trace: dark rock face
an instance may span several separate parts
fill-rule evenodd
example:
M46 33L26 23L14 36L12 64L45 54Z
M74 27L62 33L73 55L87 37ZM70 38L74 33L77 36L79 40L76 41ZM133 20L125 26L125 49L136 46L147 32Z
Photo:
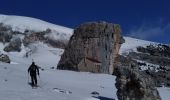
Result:
M4 51L8 52L15 51L20 52L21 50L21 43L22 43L20 38L17 38L13 40L8 44L10 45L7 45L4 49Z
M1 62L10 63L10 59L9 59L8 55L2 54L0 54L0 60Z
M136 61L135 61L130 58L128 58L121 56L120 58L120 62L118 66L116 67L115 71L115 75L117 76L116 80L116 84L117 90L118 88L117 95L119 100L161 100L158 92L155 86L154 82L150 76L144 73L139 71L138 69L138 65Z
M147 46L145 47L147 48L143 47L137 47L137 51L144 53L147 53L153 56L166 57L170 58L170 46L169 45L165 45L159 44L155 46L151 44Z
M67 46L63 55L62 55L57 67L59 69L69 70L82 71L80 67L82 66L78 66L81 61L86 58L95 59L92 61L96 61L101 62L100 72L105 73L112 73L114 68L113 69L113 64L114 64L116 60L115 59L117 56L120 46L123 41L121 34L120 26L118 25L113 24L104 22L94 22L90 23L86 23L81 25L77 28L75 29L74 33L71 38Z
M153 79L156 86L159 87L164 86L162 85L169 87L170 79L170 54L169 56L170 52L170 47L169 45L155 44L153 45L151 44L145 47L137 47L137 51L139 52L131 52L127 55L126 56L142 61L143 61L143 63L139 62L138 63L140 69L141 69L141 65L142 67L146 67L149 69L144 70L139 70L141 71L148 75ZM151 65L146 64L146 63L150 63Z
M170 66L170 62L169 58L167 58L159 56L155 56L144 53L142 53L130 52L128 55L129 57L140 60L145 61L150 63L159 65L164 66Z

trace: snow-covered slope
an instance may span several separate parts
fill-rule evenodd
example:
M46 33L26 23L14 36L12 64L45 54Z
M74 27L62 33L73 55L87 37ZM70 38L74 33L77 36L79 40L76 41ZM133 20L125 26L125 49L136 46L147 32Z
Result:
M82 72L62 71L50 68L56 66L61 55L64 49L60 49L49 47L45 44L41 43L37 43L32 45L31 47L34 52L27 58L22 56L23 53L25 48L23 48L23 51L19 52L12 52L8 53L11 59L12 64L7 64L0 62L0 100L101 100L93 97L91 97L95 95L91 94L91 93L95 91L99 93L100 98L104 98L117 99L116 93L116 89L114 85L115 83L115 76L103 74L95 74ZM38 83L40 87L36 89L32 89L28 84L29 81L30 83L30 79L27 73L27 70L32 61L33 58L35 62L35 63L43 69L45 69L40 71L40 78L38 78Z
M72 32L73 30L69 28L53 24L37 19L29 17L20 16L10 15L4 15L0 14L0 23L4 23L4 24L12 26L13 30L20 31L24 31L26 29L38 31L42 31L48 29L46 28L51 28L49 29L55 30L59 32L64 33L72 34Z
M52 33L51 35L50 33L50 37L53 39L64 40L69 40L69 39L73 32L73 29L57 25L49 23L45 21L43 21L39 19L28 17L21 16L9 15L4 15L0 14L0 23L2 23L11 27L12 27L13 32L14 31L18 31L24 33L25 30L39 31L45 31L47 29L51 29Z
M137 39L129 37L122 37L125 39L125 43L122 44L119 52L120 54L125 53L132 51L136 51L136 47L141 46L145 47L146 46L152 44L157 44L157 43L149 41Z
M28 85L28 82L30 82L30 78L28 77L27 70L29 64L15 64L11 65L2 63L0 63L0 92L0 100L99 100L101 99L94 98L92 94L90 94L94 91L96 91L100 94L101 98L108 98L112 99L116 98L116 90L114 86L115 78L114 76L102 74L98 74L84 73L80 72L80 73L76 72L66 71L58 71L51 69L45 69L44 71L40 71L40 78L38 78L38 83L40 87L36 89L32 89L30 85Z

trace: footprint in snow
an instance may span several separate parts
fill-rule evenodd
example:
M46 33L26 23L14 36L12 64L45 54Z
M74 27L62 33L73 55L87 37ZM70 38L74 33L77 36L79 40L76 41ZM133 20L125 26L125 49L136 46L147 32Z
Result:
M67 90L57 88L53 88L53 91L60 93L68 94L72 94L72 92Z

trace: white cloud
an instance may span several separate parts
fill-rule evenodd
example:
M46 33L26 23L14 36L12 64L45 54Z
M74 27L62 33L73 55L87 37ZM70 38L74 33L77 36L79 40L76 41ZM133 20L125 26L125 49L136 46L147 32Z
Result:
M147 40L161 42L170 42L170 23L165 25L160 24L162 23L156 24L152 24L154 25L144 23L144 24L141 25L141 26L134 29L131 29L131 30L128 35L128 36L137 38Z

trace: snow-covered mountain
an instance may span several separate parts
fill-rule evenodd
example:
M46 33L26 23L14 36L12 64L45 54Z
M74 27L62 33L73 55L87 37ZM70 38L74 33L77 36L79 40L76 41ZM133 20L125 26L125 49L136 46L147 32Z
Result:
M61 55L64 51L64 49L58 48L53 47L48 45L48 44L41 41L30 43L27 47L22 43L20 52L13 51L9 52L4 51L4 48L9 44L8 42L4 43L0 42L0 54L2 53L8 55L11 61L10 64L0 62L0 100L48 100L46 99L53 100L101 100L117 100L116 92L117 90L115 86L115 76L103 74L94 74L86 72L79 72L65 71L55 70L56 67ZM17 31L23 33L27 30L30 30L36 32L40 32L48 30L46 29L51 29L51 34L48 36L56 40L60 40L61 38L68 41L73 32L73 29L67 28L62 26L56 25L37 19L28 17L16 16L0 15L0 23L11 27L13 31ZM145 48L151 44L157 46L159 43L152 42L128 37L124 37L125 43L121 46L119 54L126 56L131 52L141 53L136 49L140 46ZM40 76L38 80L38 84L40 85L40 88L33 90L28 84L29 79L27 73L27 69L31 63L33 59L37 65L41 67ZM170 90L167 88L162 87L158 89L163 100L169 100ZM150 66L154 64L145 61L141 61ZM142 66L143 70L148 70L148 66ZM99 96L98 95L90 94L95 91L98 92ZM22 40L24 35L19 35ZM138 63L142 60L137 59ZM95 96L99 98L95 98ZM30 54L27 56L25 55Z
M49 23L45 21L42 21L42 20L29 17L20 16L10 15L4 15L0 14L0 23L2 23L11 27L12 27L13 32L14 31L18 31L23 33L27 30L32 30L37 32L41 31L45 31L47 29L51 29L52 33L50 37L52 37L56 39L69 39L69 38L72 34L73 33L73 29L57 25Z
M73 29L57 25L49 23L48 22L33 18L29 17L20 16L10 15L4 15L0 14L0 23L5 23L3 24L9 25L14 29L12 30L24 32L26 29L31 30L37 31L41 31L45 30L49 28L58 32L70 34L72 34Z

